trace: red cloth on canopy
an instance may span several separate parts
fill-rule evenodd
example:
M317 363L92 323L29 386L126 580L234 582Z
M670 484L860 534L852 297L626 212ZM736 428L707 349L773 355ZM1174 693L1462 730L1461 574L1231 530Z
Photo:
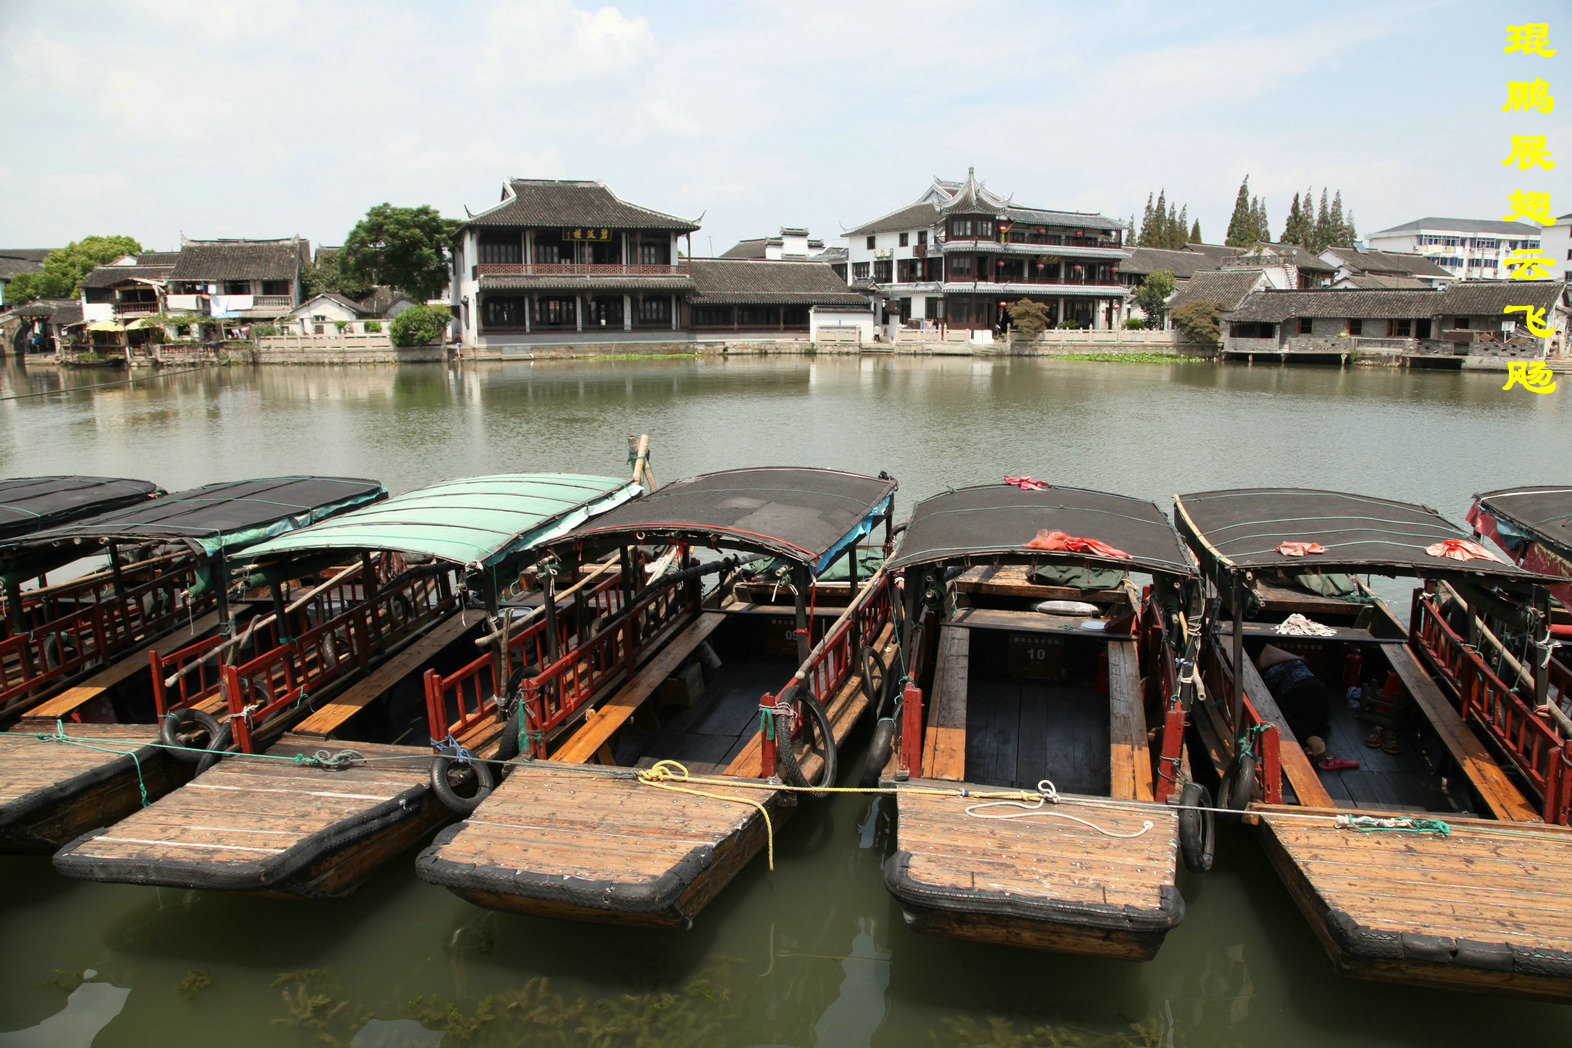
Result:
M1301 557L1310 554L1326 553L1325 547L1316 542L1298 541L1287 541L1276 547L1276 551L1285 556Z
M1120 559L1130 559L1130 555L1126 552L1094 539L1070 536L1061 531L1042 530L1031 540L1024 544L1026 548L1053 551L1066 551Z
M1024 490L1037 491L1050 490L1053 486L1047 482L1034 480L1028 476L1014 477L1007 476L1003 478L1005 483L1019 487Z
M1426 548L1426 554L1437 557L1458 560L1485 559L1501 563L1501 559L1480 545L1471 541L1456 539L1447 539Z

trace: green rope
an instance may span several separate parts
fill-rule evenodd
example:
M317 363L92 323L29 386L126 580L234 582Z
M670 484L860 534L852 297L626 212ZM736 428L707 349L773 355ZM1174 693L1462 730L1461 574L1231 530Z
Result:
M767 741L775 742L774 719L769 708L760 707L761 724L761 728Z
M1361 832L1433 833L1443 837L1450 836L1451 826L1440 819L1428 818L1380 818L1369 816L1358 815L1354 816L1338 816L1335 825Z
M141 806L145 808L150 804L148 792L137 752L121 750L85 742L68 736L64 733L62 720L57 719L54 733L36 733L33 737L41 741L50 741L65 742L108 753L131 756L137 776Z
M352 749L346 749L333 753L325 749L320 749L314 754L294 754L293 761L298 764L311 765L328 770L343 770L353 766L355 762L367 760L364 755Z

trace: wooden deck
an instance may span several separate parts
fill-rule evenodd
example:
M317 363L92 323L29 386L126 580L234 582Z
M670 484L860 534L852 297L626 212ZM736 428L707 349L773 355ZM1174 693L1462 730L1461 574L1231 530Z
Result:
M971 783L915 779L897 787L897 850L884 866L884 880L914 929L953 937L1088 955L1143 960L1152 958L1167 931L1181 920L1184 907L1176 885L1177 812L1154 806L1137 811L1092 805L1091 798L1070 797L1043 810L1055 813L1008 819L970 817L964 809L982 802L976 798L933 797L915 791L927 787L988 792L997 788ZM1131 840L1110 837L1060 815L1074 815L1117 833L1136 833L1148 819L1154 826ZM998 814L1010 808L982 809Z
M56 869L78 879L198 888L330 896L347 891L381 861L412 844L447 816L429 786L431 753L428 748L354 743L351 748L368 758L404 757L336 770L282 760L236 758L222 762L182 788L100 832L70 845L55 856ZM286 735L267 752L274 757L312 754L325 746L320 738Z
M0 850L52 851L88 831L109 824L137 810L142 805L137 772L138 762L150 799L164 795L189 777L192 767L178 762L157 746L157 728L151 725L65 724L66 734L90 745L37 739L35 731L14 730L0 735ZM91 748L98 743L109 749Z
M688 927L694 916L765 843L764 819L752 804L687 795L639 783L632 771L538 762L521 764L469 819L443 832L416 862L421 878L447 887L481 906L535 915L664 927ZM705 787L705 791L764 802L778 825L782 795L779 791Z
M1361 832L1295 817L1306 809L1259 805L1267 853L1340 971L1367 979L1563 1000L1572 999L1572 828L1445 817L1451 835L1403 832Z

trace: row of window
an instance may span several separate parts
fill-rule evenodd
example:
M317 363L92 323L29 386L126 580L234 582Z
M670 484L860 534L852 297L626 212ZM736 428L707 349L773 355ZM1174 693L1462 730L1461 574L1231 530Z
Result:
M1499 250L1504 243L1507 250L1517 250L1522 248L1539 249L1540 240L1503 240L1495 238L1480 238L1446 237L1434 235L1423 235L1418 238L1419 243L1426 246L1465 247L1481 250Z
M1386 319L1384 337L1393 338L1410 338L1427 339L1431 337L1431 319ZM1350 336L1364 336L1364 320L1360 318L1347 318L1344 324L1344 333ZM1313 333L1313 319L1305 317L1297 318L1296 333L1300 335L1309 335ZM1381 321L1373 322L1379 327ZM1466 327L1466 323L1459 325Z
M520 264L523 260L523 240L519 234L484 234L478 240L478 259L481 264ZM534 262L541 264L573 263L579 261L576 242L537 233L534 242ZM666 237L634 235L629 252L642 265L671 264L671 240ZM623 261L620 239L608 242L584 244L589 264L619 264Z
M482 300L482 323L484 327L524 327L526 314L533 326L577 326L577 302L575 296L537 296L530 312L531 299L521 296L503 296L487 295ZM624 323L623 297L619 295L589 297L585 311L585 327L614 326ZM641 323L670 322L673 304L670 296L644 297L635 304L635 317Z

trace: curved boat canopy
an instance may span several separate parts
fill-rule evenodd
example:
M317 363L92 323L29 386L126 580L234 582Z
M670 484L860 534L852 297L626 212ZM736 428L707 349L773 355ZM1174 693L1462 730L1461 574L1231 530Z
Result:
M1426 552L1431 546L1468 539L1467 534L1429 507L1350 493L1290 488L1254 488L1200 492L1176 496L1175 517L1180 531L1195 540L1197 551L1208 564L1233 572L1270 569L1295 572L1332 570L1427 577L1483 577L1506 583L1544 584L1545 578L1494 556L1456 559ZM1285 543L1315 543L1325 551L1294 557L1278 550Z
M247 557L265 569L303 554L357 550L384 550L430 556L472 570L493 568L512 556L558 536L640 495L643 488L626 478L559 473L481 476L447 481L420 488L253 547Z
M1197 576L1197 568L1166 515L1152 502L1086 489L1056 487L1045 490L1026 490L1003 482L951 490L918 503L889 567L893 571L916 565L1005 560L1039 562L1046 559L1108 566L1187 578ZM1129 555L1120 557L1085 550L1032 548L1025 545L1043 531L1059 531L1076 538L1091 539Z
M809 568L818 575L850 545L871 532L875 522L890 513L898 484L886 475L875 477L825 469L768 467L739 469L705 474L670 483L652 493L554 541L552 545L601 546L660 543L723 546L770 554Z
M88 476L41 476L0 480L0 542L7 542L82 518L151 500L165 494L156 484L142 480Z

